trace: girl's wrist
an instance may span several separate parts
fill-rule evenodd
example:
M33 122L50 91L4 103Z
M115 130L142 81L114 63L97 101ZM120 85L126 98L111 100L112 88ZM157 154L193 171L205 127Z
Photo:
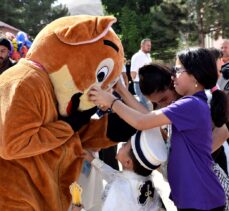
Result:
M113 111L113 107L114 105L117 101L121 101L121 99L119 98L114 98L111 103L110 108L111 111Z

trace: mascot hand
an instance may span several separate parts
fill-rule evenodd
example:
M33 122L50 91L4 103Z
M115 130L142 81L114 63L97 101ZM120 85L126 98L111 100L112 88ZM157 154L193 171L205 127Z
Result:
M89 122L92 115L97 111L97 107L94 107L90 109L82 111L79 111L78 109L80 102L80 97L82 94L83 93L78 93L72 96L71 101L68 107L68 115L70 116L65 117L61 116L60 119L65 121L69 123L74 131L78 131L81 127Z

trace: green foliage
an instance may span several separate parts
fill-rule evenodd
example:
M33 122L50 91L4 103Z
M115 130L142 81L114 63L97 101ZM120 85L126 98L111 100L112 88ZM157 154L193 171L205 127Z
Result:
M126 47L125 51L126 55L129 55L133 53L139 46L138 40L136 36L136 34L139 34L139 31L137 25L136 25L138 17L135 11L129 11L128 7L124 6L121 11L120 22L120 27L122 30L122 35L123 33L122 39L121 37L123 44L124 42ZM129 24L126 24L127 23Z
M180 7L174 2L176 1L172 1L170 2L164 2L159 6L152 8L152 20L153 20L151 25L152 27L151 33L152 33L151 37L153 44L153 57L157 59L164 60L168 60L175 57L176 52L179 45L180 36L180 32L184 24L181 21L185 16Z
M229 38L229 0L225 0L223 1L222 2L222 9L223 7L222 12L222 36L225 38Z
M207 34L211 36L215 39L222 35L224 38L229 37L229 0L152 0L102 0L106 13L114 15L118 19L118 23L114 25L114 29L121 37L126 55L129 58L138 50L142 39L147 37L152 40L152 57L155 59L168 61L174 58L175 54L178 49L195 45L204 46L204 39Z
M112 14L117 17L118 23L114 25L115 32L122 34L121 39L124 47L125 53L127 58L131 58L132 55L139 49L140 45L140 41L145 38L150 38L152 41L152 55L154 59L167 60L174 58L175 52L179 45L179 29L182 25L180 18L185 16L179 6L180 5L173 3L177 1L165 1L159 0L155 1L149 0L125 0L127 1L119 0L110 1L108 0L102 0L102 2L105 6L104 7L108 14Z
M125 52L127 57L130 58L132 54L138 50L140 46L140 41L144 38L149 37L150 39L151 33L149 29L149 25L151 24L151 18L148 14L144 15L140 15L135 12L136 11L131 10L126 6L124 6L121 10L120 15L121 13L119 20L120 20L119 25L123 36L122 37L122 41L124 45Z
M9 1L7 0L3 0L3 3L0 4L0 20L22 30L29 34L30 36L35 37L38 32L47 24L56 18L64 16L69 15L68 10L65 6L59 5L53 6L53 3L57 0L13 0Z
M68 9L65 5L60 4L60 5L53 6L51 9L51 11L49 11L48 15L47 22L50 20L54 20L60 17L64 17L65 16L70 15Z
M0 6L0 20L7 23L12 25L13 26L17 27L18 18L20 15L20 9L18 7L17 2L19 1L12 0L10 1L6 0L2 0Z
M198 43L200 46L204 46L204 39L206 35L210 35L213 39L217 39L220 35L226 36L229 30L228 25L229 27L229 17L228 13L229 7L229 1L227 0L194 0L196 1L191 0L187 0L187 4L188 6L187 11L189 11L189 23L193 25L194 26L192 27L197 29L191 33L198 37Z

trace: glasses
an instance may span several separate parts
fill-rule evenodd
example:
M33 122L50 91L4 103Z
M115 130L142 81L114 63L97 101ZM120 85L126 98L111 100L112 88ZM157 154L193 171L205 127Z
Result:
M180 67L174 66L172 70L172 72L175 76L175 74L180 74L187 71L185 69L184 67Z

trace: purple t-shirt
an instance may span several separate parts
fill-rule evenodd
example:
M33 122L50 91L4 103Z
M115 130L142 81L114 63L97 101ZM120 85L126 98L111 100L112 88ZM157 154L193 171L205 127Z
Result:
M168 178L171 189L171 198L179 209L192 208L206 210L225 205L225 194L216 176L212 170L212 163L213 161L211 156L212 142L212 133L210 109L207 104L207 98L204 92L198 92L192 96L183 97L167 107L163 108L162 112L169 118L172 123L172 130L171 145L168 163Z

